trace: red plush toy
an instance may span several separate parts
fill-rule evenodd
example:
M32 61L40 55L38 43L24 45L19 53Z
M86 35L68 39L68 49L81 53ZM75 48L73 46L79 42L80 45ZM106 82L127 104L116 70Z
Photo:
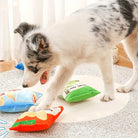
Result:
M11 130L20 131L22 132L37 131L48 129L58 117L61 113L63 111L63 107L61 106L57 107L56 107L52 109L39 111L40 112L26 112L21 115L16 121L10 129Z

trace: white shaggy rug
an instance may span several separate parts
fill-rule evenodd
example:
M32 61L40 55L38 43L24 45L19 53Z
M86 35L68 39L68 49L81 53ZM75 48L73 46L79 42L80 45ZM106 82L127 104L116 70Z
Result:
M84 101L76 103L67 103L63 100L57 98L53 104L53 106L58 105L64 105L64 110L62 114L51 127L47 130L39 132L27 133L14 132L8 130L21 113L16 113L12 114L6 113L0 113L0 134L0 138L4 138L4 133L8 138L29 137L35 138L39 137L56 138L80 138L84 138L88 137L93 138L134 138L138 137L138 101L137 86L136 89L129 94L116 93L116 100L109 102L101 102L100 100L102 93L94 97ZM73 79L78 79L88 84L93 87L102 92L103 90L103 84L100 73L97 66L91 65L83 65L78 67L74 74ZM0 86L1 92L21 87L21 83L23 72L15 69L15 70L10 71L0 74ZM116 85L122 83L126 82L132 74L132 70L127 68L122 67L114 66L114 73L115 81ZM32 89L38 90L42 92L44 91L45 86L40 87L38 83L35 87L31 88ZM8 123L6 124L1 123L2 119Z

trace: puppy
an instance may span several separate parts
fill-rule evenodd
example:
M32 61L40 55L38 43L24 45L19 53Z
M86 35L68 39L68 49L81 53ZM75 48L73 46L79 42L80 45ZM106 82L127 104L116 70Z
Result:
M62 21L46 29L43 29L37 26L26 23L22 23L16 28L14 32L20 34L22 38L21 47L21 55L23 63L25 67L24 75L23 80L23 87L30 87L36 84L39 80L43 84L47 82L49 78L51 71L54 66L58 66L54 77L49 82L45 93L42 98L40 98L35 106L31 107L30 111L36 111L48 108L56 96L58 92L62 90L72 74L77 65L85 62L90 63L94 62L98 64L101 70L103 76L104 86L104 95L102 99L104 101L109 101L114 99L114 87L113 83L112 62L112 56L111 52L112 48L122 40L124 40L125 48L131 59L133 63L134 68L134 72L131 79L123 86L117 89L117 91L122 92L127 92L133 89L134 86L138 80L138 38L137 34L138 30L138 0L110 0L106 2L99 1L97 0L95 4L89 6L83 9L81 9L75 12L70 16L66 18Z

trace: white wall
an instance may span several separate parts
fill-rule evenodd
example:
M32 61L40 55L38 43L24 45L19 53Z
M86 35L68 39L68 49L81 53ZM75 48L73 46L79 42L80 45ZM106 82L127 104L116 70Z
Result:
M19 53L18 49L19 49L20 38L19 35L14 35L13 30L18 26L20 22L29 22L29 23L42 25L44 27L51 25L56 22L57 22L67 16L74 11L84 7L87 5L97 1L98 0L0 0L0 61L1 59L8 60L13 59L18 57Z

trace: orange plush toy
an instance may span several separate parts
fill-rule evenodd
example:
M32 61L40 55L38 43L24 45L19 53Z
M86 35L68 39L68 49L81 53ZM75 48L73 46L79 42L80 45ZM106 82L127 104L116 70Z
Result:
M21 115L16 121L10 129L11 130L19 131L23 132L38 131L48 129L58 117L61 113L63 111L63 107L61 106L57 107L56 107L52 109L39 111L40 112L26 112Z

